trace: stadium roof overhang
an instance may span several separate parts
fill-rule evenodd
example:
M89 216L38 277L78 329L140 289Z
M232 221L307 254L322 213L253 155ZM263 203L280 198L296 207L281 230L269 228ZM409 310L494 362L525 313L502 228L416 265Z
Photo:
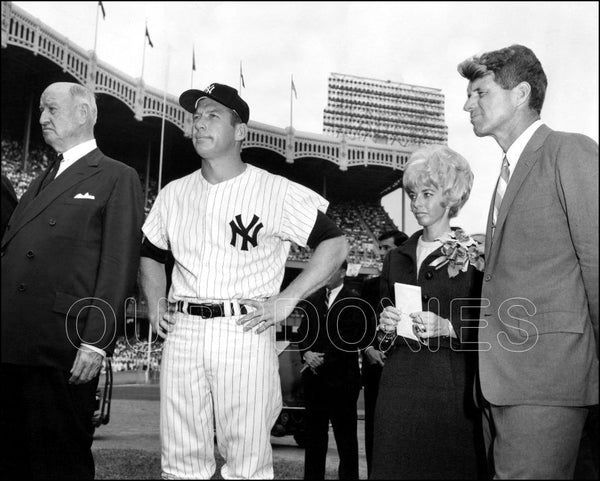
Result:
M330 161L309 157L296 160L293 164L287 163L283 157L273 152L261 149L250 148L243 151L242 156L245 161L269 171L286 177L307 186L323 195L329 200L334 202L355 200L366 201L378 201L394 185L400 186L403 171L379 166L353 166L344 171Z
M350 166L345 171L330 161L314 157L304 157L297 159L290 165L282 155L267 149L252 147L243 150L242 157L245 161L305 185L322 194L331 201L345 201L355 199L363 201L377 201L394 186L400 186L403 170L373 165ZM10 45L2 50L2 135L18 139L24 136L27 111L32 108L30 139L33 144L44 144L38 122L37 106L41 94L48 85L57 81L77 81L58 65L43 56L37 56L27 49ZM146 171L149 157L150 176L157 180L160 149L161 119L156 117L144 117L142 121L136 120L131 110L118 99L106 94L98 94L97 99L99 113L95 133L99 146L106 154L133 166L142 174ZM200 160L194 151L191 141L173 124L166 122L163 159L162 184L192 172L200 166Z

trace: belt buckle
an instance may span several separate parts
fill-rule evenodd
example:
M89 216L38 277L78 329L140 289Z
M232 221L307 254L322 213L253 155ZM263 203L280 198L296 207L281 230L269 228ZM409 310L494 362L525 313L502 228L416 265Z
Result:
M224 317L226 312L224 304L217 304L201 303L199 304L188 304L187 313L191 315L199 316L205 319L217 317ZM233 307L231 312L233 313ZM243 311L246 309L242 309L242 313Z
M198 315L205 319L212 318L212 310L210 305L204 304L200 304L195 307L200 310Z
M204 304L188 304L187 309L187 314L201 317L206 319L211 317L211 311L210 307Z

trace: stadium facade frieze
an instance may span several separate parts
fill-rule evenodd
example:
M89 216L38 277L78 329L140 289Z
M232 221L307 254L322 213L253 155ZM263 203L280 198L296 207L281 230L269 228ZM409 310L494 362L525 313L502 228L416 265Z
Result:
M141 121L146 117L163 118L181 130L185 136L191 136L192 116L179 106L177 97L145 84L142 78L134 78L98 59L94 51L87 51L11 2L2 2L2 49L15 46L31 51L36 56L42 56L53 62L79 82L97 93L113 96L125 104L134 114L135 119ZM335 164L343 171L354 166L379 166L401 171L416 145L384 145L371 139L360 139L345 135L333 136L324 134L298 131L290 127L282 128L250 120L249 125L249 134L242 149L256 147L265 149L281 154L290 165L301 158L314 157L330 161Z

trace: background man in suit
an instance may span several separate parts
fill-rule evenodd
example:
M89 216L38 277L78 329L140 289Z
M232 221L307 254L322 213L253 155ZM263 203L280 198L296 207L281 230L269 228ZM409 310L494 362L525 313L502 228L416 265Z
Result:
M2 242L1 383L6 395L2 396L1 433L10 433L10 440L2 451L0 467L2 478L94 479L94 463L91 451L93 428L91 420L95 407L95 393L104 356L110 355L115 346L117 327L122 323L126 298L134 286L139 259L143 214L141 184L135 170L106 156L97 148L93 133L97 112L94 95L84 87L71 83L55 83L47 87L40 98L40 122L45 140L63 159L59 162L55 161L45 173L33 181L14 212Z
M502 148L504 159L495 195L490 209L486 235L486 266L483 287L482 325L479 330L479 371L482 394L490 406L486 409L494 438L490 437L496 478L572 478L582 431L588 411L586 407L598 403L598 144L583 135L551 131L540 119L547 83L543 68L533 52L524 46L513 45L463 61L458 67L459 73L469 81L465 106L477 137L492 136Z
M345 260L341 267L329 280L326 288L318 290L303 303L305 314L298 331L300 340L299 344L302 360L306 363L303 369L303 377L306 411L305 479L324 479L328 441L329 421L332 424L340 461L338 472L340 479L358 479L357 402L360 389L360 375L357 347L365 332L365 306L358 292L344 285L347 264Z
M377 397L380 377L385 358L385 354L378 349L378 343L369 344L362 352L362 377L364 389L365 429L365 446L368 475L371 471L373 436L373 425L375 405ZM378 313L383 309L380 305L380 275L364 280L362 290L362 298L373 308L368 312L372 316L369 320L366 341L374 341L379 321ZM390 250L403 244L409 238L404 232L396 230L383 232L379 237L379 253L384 256Z

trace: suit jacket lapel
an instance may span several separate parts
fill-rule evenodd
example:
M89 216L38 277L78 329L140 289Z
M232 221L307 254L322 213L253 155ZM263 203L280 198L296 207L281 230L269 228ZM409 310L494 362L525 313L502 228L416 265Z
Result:
M40 175L32 181L27 191L23 194L16 207L13 213L11 220L11 229L18 224L21 217L31 201L35 198L35 194L38 190L40 185L45 177L45 175Z
M95 149L77 161L62 173L41 192L35 196L43 176L35 180L24 196L25 204L17 213L14 219L14 224L3 240L3 245L9 242L12 237L25 225L39 214L58 197L74 185L91 176L98 172L99 161L103 154L97 149Z
M408 257L411 261L407 264L411 267L406 268L404 273L413 277L415 282L417 281L416 264L416 252L418 240L424 231L420 230L415 233L399 247L397 249L398 253Z
M512 204L524 181L539 158L537 151L541 148L548 135L551 133L551 129L543 124L533 135L520 157L516 167L510 178L499 212L494 235L495 241L491 240L491 212L493 209L493 199L488 221L488 225L486 237L486 253L489 252L489 256L486 255L486 262L491 263L492 260L499 244L499 240L502 234L505 221ZM490 240L487 239L489 234Z

